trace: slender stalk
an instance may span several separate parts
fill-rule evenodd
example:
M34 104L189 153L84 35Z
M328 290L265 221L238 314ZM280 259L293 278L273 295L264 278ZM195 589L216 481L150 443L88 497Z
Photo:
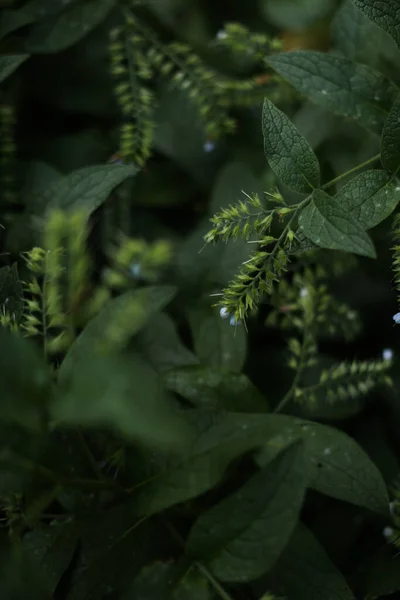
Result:
M309 333L307 329L304 333L303 338L300 359L298 368L294 378L290 387L284 397L274 410L273 412L276 413L280 412L287 404L291 399L299 382L301 376L303 372L305 365L305 360L308 338Z
M212 574L202 563L196 562L195 565L198 569L209 582L219 596L223 600L234 600L223 587L219 583Z
M321 189L327 189L343 179L359 171L365 167L375 162L380 158L380 154L378 154L364 162L357 165L351 169L342 174L323 185Z

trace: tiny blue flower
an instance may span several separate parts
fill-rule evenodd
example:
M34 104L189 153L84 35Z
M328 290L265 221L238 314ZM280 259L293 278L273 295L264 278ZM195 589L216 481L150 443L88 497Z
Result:
M306 287L302 287L304 288L301 288L300 293L300 297L303 298L307 297L309 294L309 292L307 288Z
M135 277L139 277L141 273L141 268L140 264L136 263L134 263L130 268L131 274Z
M391 537L394 533L393 527L387 526L385 528L384 526L383 532L382 532L384 537L387 539Z
M385 349L384 349L382 353L382 357L384 361L391 361L393 358L393 351L389 348Z
M226 319L229 318L230 315L227 308L226 307L222 307L220 310L220 316L222 319Z
M217 32L216 37L218 40L222 40L226 38L227 37L227 33L223 30L221 30Z
M393 321L394 320L396 324L400 324L400 312L396 313L393 317Z
M203 148L206 153L212 152L215 148L215 144L211 140L207 140L204 144Z
M240 325L241 321L236 319L236 317L232 315L230 319L230 325L232 326L236 326Z

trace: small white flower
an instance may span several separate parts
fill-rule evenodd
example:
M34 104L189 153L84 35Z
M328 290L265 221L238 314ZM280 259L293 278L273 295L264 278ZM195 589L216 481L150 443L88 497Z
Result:
M331 454L331 448L328 447L324 449L323 453L326 457L327 456Z
M394 315L393 316L393 320L394 320L396 324L400 324L400 312L399 312Z
M139 277L141 273L141 268L140 264L136 263L135 263L130 267L130 271L134 278L135 277Z
M206 153L212 152L215 148L215 144L211 140L207 140L204 144L203 148Z
M391 361L393 358L393 353L392 349L388 348L386 349L384 349L382 353L382 357L384 361Z
M221 30L217 32L216 37L219 41L220 40L226 39L227 35L227 33L223 30Z
M226 319L229 318L230 315L228 309L226 307L222 307L219 312L220 316L222 319Z
M307 288L306 287L302 287L304 288L301 288L300 293L300 297L303 298L307 297L309 294L309 292Z
M383 536L387 539L388 539L393 535L394 531L392 527L386 526L383 530Z
M232 326L236 326L240 325L241 322L234 317L236 316L231 316L230 321L230 325Z

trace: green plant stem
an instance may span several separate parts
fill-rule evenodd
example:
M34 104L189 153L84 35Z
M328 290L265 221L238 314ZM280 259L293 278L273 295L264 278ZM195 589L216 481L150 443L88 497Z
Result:
M234 600L219 583L214 577L210 571L201 563L195 561L195 565L198 569L209 582L219 596L223 600Z
M75 431L78 443L81 447L82 451L91 467L94 473L99 481L104 481L103 475L94 457L93 456L91 451L82 433L79 429Z
M301 352L299 364L297 371L290 387L284 397L274 410L273 413L277 413L284 409L284 408L288 403L291 399L299 382L301 376L305 366L305 361L307 345L309 332L306 330L303 336Z
M342 174L323 185L321 189L325 190L334 185L338 182L347 177L357 172L367 166L377 161L380 157L380 153L365 161L357 165L351 169Z

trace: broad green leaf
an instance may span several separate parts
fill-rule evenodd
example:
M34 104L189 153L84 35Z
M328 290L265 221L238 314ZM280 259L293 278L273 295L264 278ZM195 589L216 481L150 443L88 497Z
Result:
M159 528L152 523L139 521L134 512L132 502L128 501L102 513L99 521L99 514L93 515L79 522L81 535L81 552L79 558L79 562L72 575L72 582L67 596L68 600L98 600L113 597L120 598L131 582L139 573L145 564L154 559L162 544Z
M265 98L263 107L262 120L262 126L264 141L264 151L271 168L286 186L300 193L308 193L314 188L319 186L320 173L318 160L307 141L291 122L287 116L274 106L271 101Z
M381 473L369 457L357 443L344 433L332 427L281 415L269 416L273 419L286 419L286 427L283 428L282 433L271 439L257 456L257 462L263 467L281 448L285 447L299 437L305 441L306 447L306 457L309 463L310 475L310 486L314 489L329 496L333 497L387 516L389 501L387 490Z
M398 48L389 34L380 28L366 17L350 0L343 1L332 22L332 36L335 43L335 47L342 52L348 59L378 68L383 66L385 61L396 63L399 59L400 53Z
M64 50L84 38L87 34L101 23L115 5L114 0L85 0L76 5L67 6L63 11L55 16L41 21L32 28L26 42L26 49L31 53L55 53Z
M186 551L189 556L204 562L216 577L224 581L243 582L258 578L272 567L288 541L297 523L302 506L308 478L308 474L304 458L304 452L302 443L295 443L283 451L265 468L252 477L241 488L200 516L191 529L187 542Z
M29 54L14 54L12 55L6 55L0 56L0 83L10 76L13 72L17 70L19 66L23 63L29 58Z
M176 288L169 286L148 286L133 291L129 291L109 301L95 317L88 323L83 331L71 346L61 365L58 375L60 383L65 381L74 368L74 366L82 360L89 354L103 350L121 350L128 342L134 336L147 324L149 320L166 306L176 293Z
M375 249L371 240L361 224L357 222L355 218L340 205L335 198L331 197L321 190L315 190L310 201L301 212L299 219L299 223L301 230L307 238L320 247L335 250L341 250L372 258L376 257Z
M240 412L268 412L268 404L262 395L245 374L234 373L221 367L202 366L196 365L171 369L164 374L163 381L168 389L175 392L191 402L195 406L199 408L207 408L222 409Z
M79 532L76 525L76 522L69 519L63 522L55 522L46 526L41 526L27 533L23 538L23 546L27 555L36 567L41 576L46 590L51 594L53 594L63 575L69 566L73 557L77 544L79 536Z
M334 198L340 208L350 214L365 231L377 225L391 214L396 207L400 199L400 188L390 178L386 171L376 169L366 171L357 175L341 188Z
M38 349L29 341L18 334L13 333L0 326L0 420L17 424L32 431L41 431L43 427L47 406L51 398L51 374Z
M188 441L190 429L166 393L157 373L138 355L132 355L128 358L121 355L100 355L90 353L76 364L68 380L61 388L57 397L51 408L53 420L60 425L78 425L89 428L107 428L130 439L138 440L146 445L169 449L183 446Z
M272 588L292 600L354 600L354 596L346 582L345 578L331 561L324 549L310 531L300 522L296 528L289 542L279 558L267 581Z
M159 371L165 371L173 368L198 364L198 360L194 354L185 346L179 337L174 321L166 313L160 313L155 315L146 326L138 334L136 341L137 348L154 367Z
M232 371L240 372L245 362L247 353L247 336L243 326L232 327L227 320L221 319L218 308L207 306L199 306L193 308L188 311L188 316L193 338L195 353L201 364L215 366L223 367Z
M382 0L378 2L375 0L352 0L356 7L363 11L368 18L390 34L396 42L399 47L400 45L399 15L400 7L400 0Z
M23 290L22 283L19 278L17 268L17 263L15 263L10 267L6 266L0 268L0 306L4 312L10 315L18 323L20 319L24 308L23 297Z
M379 72L362 64L354 63L348 59L329 54L313 51L297 51L273 55L267 58L268 64L293 85L296 89L316 103L340 115L352 118L365 128L375 133L380 134L391 106L397 93L396 87Z
M392 172L397 172L400 166L400 96L399 94L392 107L387 120L383 129L381 141L381 160L384 168Z
M135 175L136 171L134 167L114 164L83 167L64 176L61 181L57 179L33 195L31 201L31 205L38 214L50 209L57 208L72 210L80 209L90 214L100 206L109 196L113 190L127 178Z
M225 413L195 410L186 412L198 429L197 437L184 457L164 457L154 475L154 479L143 487L137 498L138 510L141 514L150 514L197 496L216 485L221 479L232 460L262 446L263 450L257 459L263 467L281 449L300 437L306 444L306 458L310 471L312 485L316 490L331 496L387 515L389 500L383 479L375 465L355 442L345 434L335 429L286 415Z

